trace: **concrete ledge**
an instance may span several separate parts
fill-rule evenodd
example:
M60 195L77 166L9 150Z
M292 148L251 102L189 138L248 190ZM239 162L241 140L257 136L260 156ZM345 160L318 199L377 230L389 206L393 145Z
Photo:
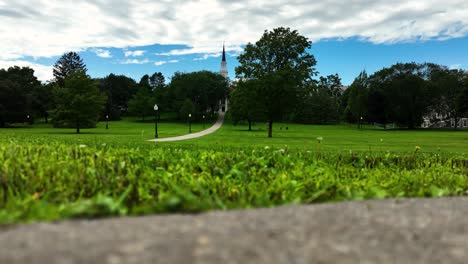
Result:
M290 206L265 209L230 211L218 211L197 215L167 215L87 221L83 220L54 223L41 223L17 226L0 231L0 263L42 263L46 264L61 263L239 263L466 263L468 254L468 197L457 198L390 200L318 204L306 206Z

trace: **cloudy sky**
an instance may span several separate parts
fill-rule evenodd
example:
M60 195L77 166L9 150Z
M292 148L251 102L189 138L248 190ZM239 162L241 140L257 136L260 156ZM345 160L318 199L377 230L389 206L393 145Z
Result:
M453 68L468 68L468 1L464 0L324 0L320 1L302 0L238 0L234 1L222 0L131 0L0 0L0 68L16 65L33 67L41 81L52 78L52 66L62 53L72 50L78 51L87 65L89 74L94 77L101 77L111 73L123 74L138 79L144 74L159 71L169 77L176 71L219 70L221 44L226 41L230 76L234 78L234 68L237 64L236 57L246 43L258 40L264 30L280 26L291 27L312 40L314 44L310 52L315 55L318 61L317 69L324 75L338 72L346 85L363 69L371 72L398 62L416 61L420 62L429 61L444 64Z

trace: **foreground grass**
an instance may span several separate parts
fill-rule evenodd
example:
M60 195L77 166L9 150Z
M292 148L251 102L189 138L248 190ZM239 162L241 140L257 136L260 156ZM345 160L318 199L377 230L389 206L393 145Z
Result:
M45 124L0 130L0 223L9 223L82 217L94 217L174 212L196 212L213 209L265 207L287 204L397 197L431 197L467 194L468 188L468 160L465 154L468 148L468 131L420 131L382 130L369 127L358 131L354 126L312 126L293 124L275 124L273 138L266 138L266 128L257 124L252 131L246 131L246 126L234 126L228 122L216 133L200 138L181 142L155 143L144 141L154 137L154 123L128 118L122 121L109 123L110 129L105 130L105 123L100 123L96 129L84 129L82 134L76 135L73 129L55 129ZM179 136L188 133L188 124L164 121L159 124L159 137ZM192 132L203 130L203 124L192 124Z
M429 197L465 194L468 189L468 159L461 154L423 154L416 151L405 154L379 153L326 153L318 151L292 151L287 148L246 148L242 150L215 147L211 150L198 150L182 145L178 147L138 148L74 145L70 146L61 143L37 144L4 143L0 147L0 223L11 223L35 220L51 220L80 217L93 217L171 212L196 212L213 209L264 207L295 203L306 203L392 197Z

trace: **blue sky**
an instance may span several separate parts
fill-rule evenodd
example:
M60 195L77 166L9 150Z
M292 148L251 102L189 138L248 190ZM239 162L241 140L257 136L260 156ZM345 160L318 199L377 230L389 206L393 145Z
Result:
M341 76L345 85L349 85L357 74L364 69L370 73L398 62L433 62L455 68L468 69L468 0L445 0L442 5L439 0L392 0L355 0L351 4L333 0L314 2L303 0L268 0L246 1L207 0L165 1L135 0L81 0L71 1L26 0L22 1L6 0L0 2L0 22L8 27L0 27L0 69L15 65L32 67L41 81L49 80L52 76L52 65L64 52L77 50L85 62L92 77L103 77L111 73L126 75L137 80L143 75L161 71L168 80L176 71L187 72L203 70L218 71L223 40L226 44L229 76L234 79L234 68L238 65L236 58L247 42L254 42L260 38L264 30L280 26L291 27L314 42L311 51L318 61L317 68L321 75L337 73Z

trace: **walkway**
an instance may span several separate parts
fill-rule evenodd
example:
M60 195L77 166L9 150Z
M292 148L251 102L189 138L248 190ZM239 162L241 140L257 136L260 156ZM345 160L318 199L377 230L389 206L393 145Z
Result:
M103 263L169 263L173 264L192 263L208 264L223 263L257 263L261 264L292 263L468 263L468 197L436 199L411 199L331 203L303 206L290 206L251 210L216 211L200 214L181 214L118 218L99 220L82 220L28 224L0 227L0 263L14 264L19 263L55 264L62 263L86 264Z
M224 117L225 113L223 112L218 112L219 116L218 119L214 125L207 129L196 133L193 133L181 136L165 138L160 138L148 140L148 141L155 142L164 142L179 141L191 139L196 138L198 138L212 133L219 129L222 125L224 121Z

